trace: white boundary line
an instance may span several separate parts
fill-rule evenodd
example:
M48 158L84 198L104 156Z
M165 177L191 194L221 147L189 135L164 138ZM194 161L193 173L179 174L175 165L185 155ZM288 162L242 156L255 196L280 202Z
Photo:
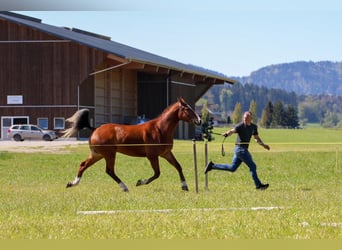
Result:
M321 222L320 224L321 226L334 227L342 227L342 222L333 222L329 223Z
M200 208L178 209L158 209L136 210L107 210L81 211L77 211L77 214L86 215L90 215L109 214L130 213L162 213L183 212L192 212L190 211L197 212L218 211L245 211L252 210L250 211L269 210L281 209L290 208L288 207L270 206L272 207L253 207L247 208L249 207L233 208L235 207L229 208Z
M342 222L330 222L328 223L324 222L320 222L320 225L324 227L342 227ZM301 226L304 227L308 227L311 225L307 222L305 221L298 224Z

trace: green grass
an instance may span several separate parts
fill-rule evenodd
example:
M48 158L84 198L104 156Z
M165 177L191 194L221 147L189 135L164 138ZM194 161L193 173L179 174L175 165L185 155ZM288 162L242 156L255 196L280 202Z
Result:
M215 171L209 172L209 191L204 188L204 142L196 142L199 173L199 194L195 192L193 157L193 145L191 141L175 141L174 153L182 166L190 188L190 192L183 192L175 169L165 161L161 160L161 177L148 185L135 187L136 180L146 178L153 174L147 159L117 155L117 173L130 189L129 193L122 192L119 187L104 171L104 161L99 162L86 171L79 186L69 189L65 188L66 183L74 179L79 165L88 155L88 149L85 145L67 148L71 153L60 154L0 152L0 239L342 239L342 178L342 131L314 128L300 130L259 130L261 138L272 147L270 152L253 143L250 147L262 181L270 183L270 188L265 191L256 191L247 168L244 164L234 173ZM221 156L222 137L216 136L215 140L208 143L209 159L218 162L231 162L234 138L227 138L224 145L226 156ZM89 210L119 210L124 212L113 214L83 215L76 212ZM252 207L272 207L273 205L284 209L252 211ZM174 209L168 213L152 212L139 212L139 210L154 210L157 209ZM201 208L224 208L227 210L215 211L201 210ZM222 127L214 132L223 132Z

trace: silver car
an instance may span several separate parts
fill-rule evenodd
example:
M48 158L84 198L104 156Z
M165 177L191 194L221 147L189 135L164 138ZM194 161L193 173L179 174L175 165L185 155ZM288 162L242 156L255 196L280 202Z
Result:
M47 130L43 129L38 126L34 125L26 124L24 125L12 125L8 130L8 138L12 138L16 141L23 141L26 139L42 139L46 141L51 141L58 138L57 134L55 132L51 130Z

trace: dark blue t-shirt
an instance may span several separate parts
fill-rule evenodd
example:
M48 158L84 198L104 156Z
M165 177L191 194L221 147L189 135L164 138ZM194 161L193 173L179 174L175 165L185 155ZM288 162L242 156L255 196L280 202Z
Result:
M253 135L258 135L257 127L258 126L252 123L248 126L242 122L238 124L235 127L236 132L238 135L236 139L236 145L239 145L244 148L248 149L249 143L252 136Z

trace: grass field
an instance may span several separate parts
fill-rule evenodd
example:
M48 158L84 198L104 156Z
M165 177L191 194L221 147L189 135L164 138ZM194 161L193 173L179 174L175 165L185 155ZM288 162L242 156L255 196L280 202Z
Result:
M260 130L261 138L272 147L269 152L254 143L250 146L261 180L271 184L267 191L256 191L247 168L244 164L234 173L215 171L209 172L209 191L204 188L204 142L196 142L199 173L199 193L195 192L195 180L193 161L193 141L175 141L174 153L182 166L190 189L189 193L182 191L177 172L166 161L161 160L161 177L147 186L134 187L137 180L153 175L147 159L118 156L116 171L131 191L125 194L104 172L104 161L101 161L86 171L79 186L69 189L65 188L66 183L74 179L79 165L88 155L88 149L86 145L75 147L67 146L65 152L46 153L38 152L25 153L0 151L0 239L342 239L342 131L316 128L299 130ZM221 157L221 137L217 135L215 140L208 143L209 159L218 162L231 162L234 138L228 138L224 144L226 155ZM81 211L116 211L109 214L85 215ZM262 207L274 209L254 209ZM224 131L216 129L215 133Z

